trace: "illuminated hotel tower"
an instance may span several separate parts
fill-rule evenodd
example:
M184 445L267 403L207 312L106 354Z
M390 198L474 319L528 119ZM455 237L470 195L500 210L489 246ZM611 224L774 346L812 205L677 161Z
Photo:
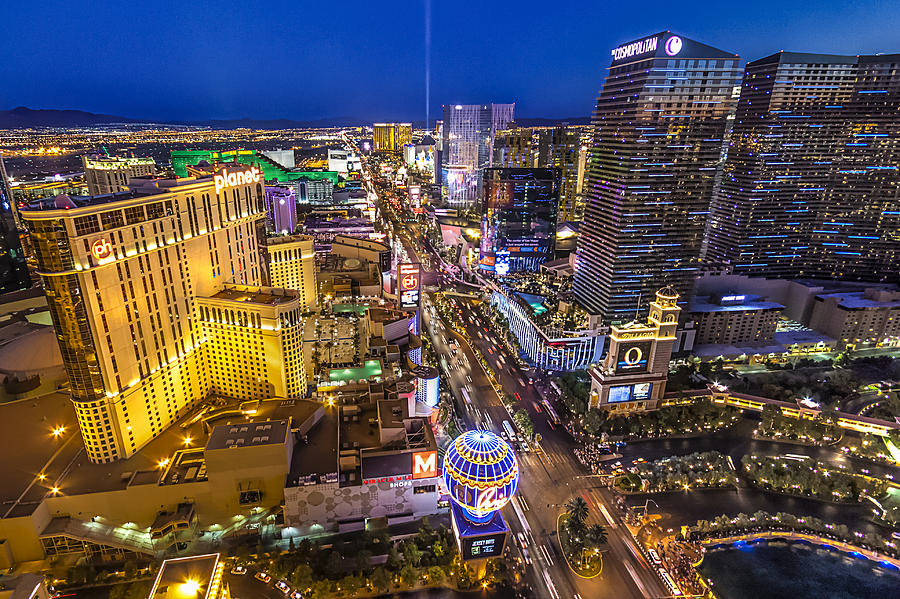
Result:
M581 229L574 287L576 298L591 314L601 315L605 323L631 320L642 296L646 302L655 290L671 283L682 297L688 295L698 264L710 201L721 166L723 146L735 102L733 94L740 77L739 57L666 31L613 49L611 67L597 102L593 119L594 133L584 192L588 204Z
M777 277L808 277L897 282L900 265L900 121L900 54L868 56L843 56L781 52L747 64L720 190L711 207L706 255L709 260L731 263L736 273Z
M234 168L231 177L167 180L133 179L130 190L111 195L79 198L58 195L51 209L23 209L21 215L29 230L71 389L71 393L88 457L94 462L108 462L130 456L190 409L212 389L214 381L208 374L197 297L214 297L225 289L225 284L258 285L267 279L260 249L264 211L263 180L258 176L245 176L243 167L239 180ZM238 314L232 309L227 316L233 320Z
M471 207L480 196L484 169L493 166L493 144L497 132L507 128L508 124L513 121L515 104L462 105L443 105L442 142L443 151L442 164L442 195L450 205L462 207Z

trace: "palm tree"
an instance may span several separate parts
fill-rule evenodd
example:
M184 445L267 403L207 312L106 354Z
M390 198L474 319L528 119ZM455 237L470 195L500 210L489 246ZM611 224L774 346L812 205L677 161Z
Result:
M607 541L607 532L604 526L599 524L595 524L588 527L586 535L588 542L595 547L605 544Z
M580 496L575 496L565 504L567 516L572 519L581 522L585 520L588 514L588 506L585 500Z

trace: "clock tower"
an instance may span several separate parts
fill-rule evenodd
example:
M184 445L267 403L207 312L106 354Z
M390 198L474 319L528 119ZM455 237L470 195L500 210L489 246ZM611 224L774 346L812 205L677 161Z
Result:
M658 291L650 305L649 315L646 322L633 321L621 326L611 325L609 350L603 362L589 371L591 378L590 407L621 413L656 409L664 393L669 370L669 363L674 343L680 309L677 304L679 294L670 286Z

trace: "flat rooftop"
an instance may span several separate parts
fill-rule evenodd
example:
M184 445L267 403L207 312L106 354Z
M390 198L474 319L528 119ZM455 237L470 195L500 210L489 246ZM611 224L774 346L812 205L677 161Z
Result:
M752 296L744 296L747 298L741 303L729 303L724 305L714 302L708 297L696 297L691 300L688 307L687 312L707 313L716 312L736 312L749 311L780 310L785 309L783 305L775 302L765 301Z
M328 377L331 382L339 382L353 380L367 379L371 377L381 376L383 372L381 361L376 359L370 359L365 361L362 365L346 368L336 368L328 370Z
M150 599L203 599L209 594L219 560L219 554L210 554L206 555L164 560L149 596Z
M286 486L293 486L302 485L301 479L312 476L322 478L329 474L338 473L338 421L339 407L326 407L321 421L303 437L298 440L294 445Z
M881 301L865 297L863 291L858 292L845 292L818 294L816 298L827 299L834 298L838 299L841 306L851 309L880 308L887 308L900 307L900 299Z
M211 296L211 299L239 302L245 302L260 305L275 305L286 304L297 300L298 296L296 293L290 290L281 290L273 288L260 287L229 286L224 289Z
M87 458L69 394L55 393L43 397L0 404L0 456L0 518L29 516L51 492L52 487L57 487L61 495L75 495L117 490L144 484L169 484L203 480L200 471L205 462L198 454L207 444L209 437L204 431L204 420L215 429L219 425L244 425L292 420L298 424L304 422L321 405L316 401L279 398L239 402L235 401L226 406L210 409L200 414L202 407L188 414L128 459L105 464L92 464ZM193 467L197 469L194 477L187 476ZM80 519L83 514L71 514ZM53 430L62 430L55 436Z
M290 420L279 420L277 421L255 422L243 424L219 425L214 428L206 445L206 450L226 449L232 447L240 447L283 444L289 433Z

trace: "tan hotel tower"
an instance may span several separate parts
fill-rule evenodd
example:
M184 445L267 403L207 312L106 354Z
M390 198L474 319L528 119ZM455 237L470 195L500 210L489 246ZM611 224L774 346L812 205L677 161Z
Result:
M129 191L94 197L57 196L53 208L21 210L29 230L71 388L71 394L88 457L94 462L107 462L129 457L212 391L228 390L216 375L242 378L215 367L216 357L207 354L207 338L221 338L218 325L201 323L201 317L217 319L246 332L223 339L231 353L259 354L263 329L280 331L280 323L295 331L300 301L288 295L245 288L266 283L267 277L260 247L264 212L263 176L254 169L231 169L212 178L168 180L132 179ZM301 388L301 380L277 381L274 388L254 382L254 389L233 381L231 389L237 398ZM247 369L263 379L266 368ZM208 298L200 310L198 298ZM246 309L233 309L236 300Z
M621 326L611 325L610 348L602 364L589 370L591 378L590 407L599 408L613 412L626 412L655 410L664 394L680 309L677 304L678 294L672 287L666 287L656 292L655 300L651 302L648 320L643 323L635 321Z

